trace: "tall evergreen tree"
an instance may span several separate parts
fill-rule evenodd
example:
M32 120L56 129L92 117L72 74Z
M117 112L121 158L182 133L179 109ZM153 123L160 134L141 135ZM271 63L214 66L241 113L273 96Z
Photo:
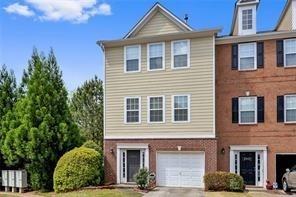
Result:
M71 101L71 110L73 117L75 121L79 127L82 135L86 140L91 140L95 142L102 147L103 145L103 83L96 75L94 78L86 82L74 92Z
M12 71L8 71L5 65L3 65L0 70L0 129L2 124L4 120L7 113L11 111L15 103L17 98L16 79L14 74ZM6 135L6 131L0 130L0 150L2 146L4 139ZM1 169L5 168L1 152L0 154L0 169Z
M29 173L31 186L35 189L47 190L51 190L53 185L52 181L54 169L59 158L67 151L81 144L81 140L78 128L72 119L67 101L67 94L57 62L52 50L47 58L37 52L35 49L29 63L29 67L24 78L22 91L23 95L19 100L12 114L19 122L9 127L8 135L6 136L2 150L4 154L7 163L10 165L26 167Z

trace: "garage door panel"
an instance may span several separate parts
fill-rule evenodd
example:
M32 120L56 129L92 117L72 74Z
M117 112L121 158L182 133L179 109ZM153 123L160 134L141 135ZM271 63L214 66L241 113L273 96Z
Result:
M204 153L157 153L157 184L160 186L183 187L203 187L204 163Z

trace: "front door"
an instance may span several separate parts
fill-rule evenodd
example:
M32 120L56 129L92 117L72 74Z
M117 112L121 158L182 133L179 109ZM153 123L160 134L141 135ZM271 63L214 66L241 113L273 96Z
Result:
M134 177L134 176L138 171L140 168L140 150L127 150L127 182L135 182Z
M240 152L240 174L243 178L246 185L254 185L256 184L255 180L256 176L255 174L256 170L255 168L256 164L255 158L256 153L254 152Z

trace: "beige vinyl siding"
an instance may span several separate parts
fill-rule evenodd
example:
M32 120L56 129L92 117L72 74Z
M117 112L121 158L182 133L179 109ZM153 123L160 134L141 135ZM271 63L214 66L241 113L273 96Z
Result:
M292 30L292 5L290 5L286 13L277 29L279 31L288 31Z
M214 53L213 42L213 37L204 38L191 39L191 60L190 68L175 70L171 70L171 42L165 42L165 70L159 71L147 71L147 44L141 45L141 72L137 73L124 73L124 47L106 48L105 54L106 70L106 99L105 138L140 138L144 137L153 138L162 137L166 138L181 137L214 137L214 98L213 59ZM191 123L172 123L172 117L171 96L177 94L190 94L191 98ZM165 95L165 123L147 123L147 96L160 96ZM141 124L137 124L133 125L124 123L124 98L130 96L141 96Z
M139 32L138 31L134 37L141 37L154 35L158 35L172 33L182 32L183 30L171 21L163 14L159 11L160 12L156 12L156 13Z

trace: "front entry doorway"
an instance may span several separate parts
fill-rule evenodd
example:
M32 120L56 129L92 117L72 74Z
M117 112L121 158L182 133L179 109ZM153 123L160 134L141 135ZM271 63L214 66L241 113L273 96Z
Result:
M243 178L246 185L255 185L256 183L256 159L256 152L240 152L240 174Z
M140 167L140 150L127 150L127 182L135 182L134 178L135 174L139 171Z

